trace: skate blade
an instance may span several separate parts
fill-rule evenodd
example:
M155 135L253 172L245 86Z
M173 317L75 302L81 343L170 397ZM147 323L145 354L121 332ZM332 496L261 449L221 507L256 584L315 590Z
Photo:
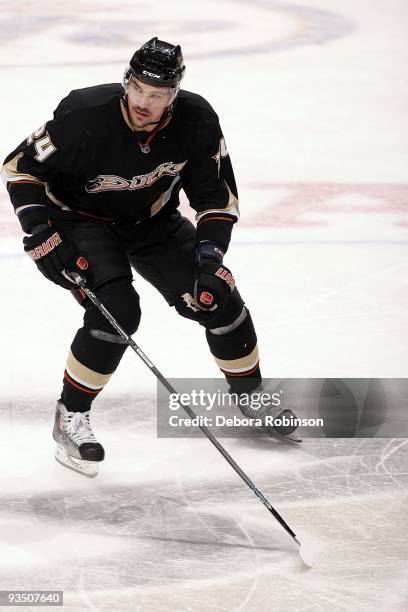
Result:
M97 462L92 462L71 457L63 447L57 444L55 452L55 458L57 462L66 467L78 473L87 477L92 478L97 476L99 470Z
M272 439L275 441L282 441L287 442L293 444L299 444L302 442L302 438L296 433L296 431L286 435L280 433L273 429L264 428L264 432Z
M302 442L302 438L301 438L296 434L283 435L283 434L276 433L276 436L283 441L285 441L294 444L299 444Z

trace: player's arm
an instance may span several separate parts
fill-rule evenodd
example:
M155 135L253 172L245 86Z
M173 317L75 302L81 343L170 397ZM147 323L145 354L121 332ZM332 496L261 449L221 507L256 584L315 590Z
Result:
M183 188L189 200L191 207L196 211L197 233L197 239L198 243L205 241L215 242L225 253L229 245L233 224L239 219L239 207L237 189L231 162L219 123L215 118L201 124L199 128L192 138L190 159L185 169L183 180Z
M218 121L214 118L200 126L193 139L193 153L186 168L186 172L183 178L183 186L191 206L196 210L197 232L196 257L197 270L194 293L198 304L203 308L211 310L223 306L236 285L231 273L223 264L223 258L228 248L233 225L239 219L239 209L237 189L230 159Z
M48 189L49 181L58 173L76 173L82 144L81 139L75 138L80 130L76 130L71 116L67 116L62 119L49 121L23 141L5 160L2 170L2 175L8 191L12 205L24 232L31 235L25 237L23 241L25 250L35 262L40 271L50 280L67 288L73 287L68 278L63 274L64 270L76 269L76 263L80 256L72 242L50 221L49 208L52 204L51 195Z
M12 205L24 232L30 233L33 226L48 222L48 208L52 204L49 193L48 184L57 173L73 173L77 170L78 154L83 138L81 138L82 130L78 129L72 116L66 114L63 118L50 120L30 135L12 152L5 159L2 170L2 178L6 185Z

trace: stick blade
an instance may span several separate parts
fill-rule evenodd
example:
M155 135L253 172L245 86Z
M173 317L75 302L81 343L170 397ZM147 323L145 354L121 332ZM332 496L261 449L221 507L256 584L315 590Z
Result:
M304 565L308 568L312 568L314 564L314 551L310 549L310 547L303 545L301 545L299 550L299 554L302 561Z
M312 543L308 541L301 543L297 537L295 539L299 547L299 553L302 563L308 568L312 568L314 565L316 554L316 547Z

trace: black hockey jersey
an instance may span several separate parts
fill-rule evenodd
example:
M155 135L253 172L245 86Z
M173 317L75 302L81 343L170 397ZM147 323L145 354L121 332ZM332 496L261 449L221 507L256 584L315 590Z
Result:
M170 119L150 140L147 154L139 144L150 135L134 131L129 119L123 89L120 84L107 84L73 91L59 103L52 119L32 134L7 156L2 169L13 206L24 231L29 232L34 225L47 221L49 206L72 211L84 216L119 223L136 223L149 220L179 206L179 191L183 188L196 215L199 238L216 240L227 246L232 225L238 218L238 195L232 168L216 113L205 99L198 95L181 90L178 96Z

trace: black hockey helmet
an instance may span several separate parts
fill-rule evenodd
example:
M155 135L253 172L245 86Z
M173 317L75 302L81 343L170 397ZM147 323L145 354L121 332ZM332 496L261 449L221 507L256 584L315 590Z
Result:
M178 90L180 82L184 75L185 67L180 45L175 46L169 43L162 41L156 37L143 44L141 48L136 51L130 61L130 65L125 73L124 84L128 83L132 75L149 85L170 87Z

